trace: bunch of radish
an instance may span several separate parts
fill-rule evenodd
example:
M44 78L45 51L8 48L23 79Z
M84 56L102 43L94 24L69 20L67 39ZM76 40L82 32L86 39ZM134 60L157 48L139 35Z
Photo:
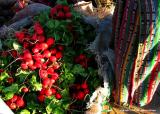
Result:
M59 75L57 71L60 67L61 63L58 61L63 57L62 52L64 47L61 45L55 45L55 39L52 37L47 38L45 37L43 28L38 21L34 25L34 34L32 35L27 34L29 33L23 32L16 32L16 37L18 40L23 46L23 52L20 56L21 62L21 69L26 70L38 70L39 74L39 78L43 81L41 81L42 85L42 89L39 94L38 99L40 102L44 101L45 97L48 97L54 94L57 99L61 99L61 95L58 93L56 89L52 87L53 85L59 77Z
M56 7L51 8L50 13L51 18L56 19L70 19L72 17L72 13L70 11L70 7L66 5L63 5L59 4L55 6Z

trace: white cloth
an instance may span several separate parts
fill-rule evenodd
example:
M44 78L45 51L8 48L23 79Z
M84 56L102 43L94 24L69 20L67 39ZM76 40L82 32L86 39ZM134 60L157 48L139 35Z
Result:
M14 114L11 110L1 98L0 99L0 114Z

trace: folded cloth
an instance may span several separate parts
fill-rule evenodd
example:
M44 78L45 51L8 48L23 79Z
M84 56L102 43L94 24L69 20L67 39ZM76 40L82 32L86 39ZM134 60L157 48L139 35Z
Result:
M11 110L0 97L0 114L14 114Z
M115 55L115 65L116 81L117 81L115 90L116 94L115 98L116 102L121 104L125 103L129 103L130 105L134 104L139 106L143 106L150 103L160 81L160 0L118 0L114 14L113 21L113 35Z

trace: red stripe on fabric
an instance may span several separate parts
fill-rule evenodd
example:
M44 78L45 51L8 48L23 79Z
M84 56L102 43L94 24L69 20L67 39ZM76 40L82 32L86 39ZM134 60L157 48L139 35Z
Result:
M147 97L147 102L148 104L151 100L152 84L153 85L155 77L156 79L155 73L157 65L158 65L157 62L156 63L151 73L151 75L148 89L148 95L147 93L148 97L147 95L148 99ZM150 0L150 40L151 42L152 38L153 29L152 16L152 1ZM152 46L152 43L150 42L151 44ZM157 76L158 76L158 75L157 74Z
M132 106L133 96L134 95L132 91L133 91L134 81L134 73L136 60L135 58L133 65L132 64L132 69L130 77L131 82L130 80L130 84L128 92L129 94L128 99L130 106Z
M160 65L160 50L158 50L158 61Z
M153 29L153 25L152 18L153 20L152 13L152 0L150 0L150 42L152 40L151 37L152 37Z
M151 100L151 96L152 90L153 87L152 87L154 83L156 78L158 77L158 72L156 75L156 70L158 66L158 62L157 61L151 73L151 75L148 88L147 97L147 102L148 104Z
M122 19L122 23L120 29L120 34L118 40L119 41L121 41L117 44L119 45L115 48L117 48L116 55L117 56L118 55L118 57L115 58L117 58L116 61L117 59L116 64L116 70L118 66L117 64L119 64L119 58L121 58L119 55L120 53L120 48L122 36L123 34L122 35L125 25L125 20L127 15L127 11L125 10L127 10L129 0L127 0L126 3L127 5L125 6L123 15Z

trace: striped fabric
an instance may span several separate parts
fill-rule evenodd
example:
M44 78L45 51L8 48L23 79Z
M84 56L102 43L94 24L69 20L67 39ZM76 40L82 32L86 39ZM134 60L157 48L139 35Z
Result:
M118 0L113 19L113 30L114 46L116 58L115 63L115 70L117 82L116 89L116 101L121 104L125 103L129 103L130 105L134 104L139 106L143 106L147 104L151 101L153 96L160 81L160 0Z

